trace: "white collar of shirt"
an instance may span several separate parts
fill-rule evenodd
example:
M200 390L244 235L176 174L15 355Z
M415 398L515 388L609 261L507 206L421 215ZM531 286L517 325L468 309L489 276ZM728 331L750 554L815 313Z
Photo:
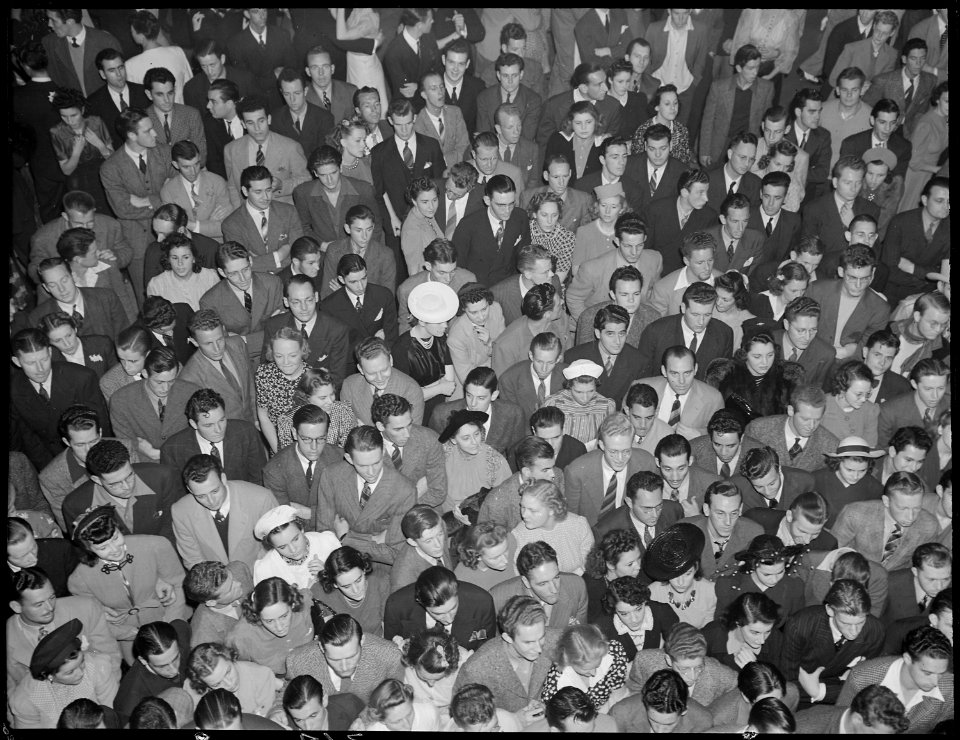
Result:
M137 153L133 152L125 143L124 150L131 159L136 167L139 169L139 159L142 155L146 163L149 159L148 150L145 149L142 153Z
M609 10L602 10L597 7L596 12L600 19L601 23L605 23L606 20L609 14Z
M585 101L592 102L589 97L585 96L581 94L578 88L574 88L573 92L573 96L574 102L581 102Z
M518 280L521 297L521 301L526 295L530 288L525 287L522 274L518 276Z
M403 38L414 53L418 53L419 40L412 37L406 29L405 27L402 33Z
M835 625L833 619L828 616L828 624L831 634L832 641L835 643L839 640L842 635Z
M34 386L35 390L39 390L41 386L47 391L48 396L50 396L52 392L52 371L48 376L46 380L39 384L31 380L31 384Z
M58 300L57 303L61 310L70 315L74 310L74 306L78 313L85 317L83 295L79 288L77 290L77 294L75 303L62 303Z
M315 476L317 473L316 467L317 461L310 461L304 457L300 451L299 446L295 445L295 453L297 458L304 473L305 474L308 466L310 462L314 462L314 468L313 472Z
M650 526L645 524L634 516L632 509L630 509L629 514L631 522L642 539L646 529L649 529L652 537L655 531L655 526Z
M445 212L449 218L451 206L457 214L458 221L463 217L467 200L467 196L465 196L455 200L451 200L449 196L445 195L446 201L446 210Z
M686 402L690 394L689 391L682 396L678 396L668 383L665 387L657 415L665 423L669 421L670 413L675 397L680 399L681 415L685 407Z
M223 460L224 453L223 442L214 444L205 439L195 430L195 437L199 447L201 454L210 454L210 450L212 447L216 447L221 456L220 460Z
M253 289L253 284L251 280L251 286L244 292L239 289L227 280L230 288L239 300L241 304L245 303L244 297L245 293L250 295L252 300Z
M424 110L426 112L433 124L435 129L439 132L439 123L442 119L445 112L445 107L441 109L439 113L435 116L425 105Z
M617 177L612 179L607 177L607 176L603 170L601 170L601 184L604 185L612 184L620 182L621 178Z
M685 267L679 271L679 275L674 290L682 290L690 286L691 282L688 276L686 267ZM701 281L713 286L715 277L712 273L711 275L706 281Z
M871 148L889 148L889 139L882 142L876 137L875 133L871 133Z
M656 174L656 178L658 186L662 176L665 165L658 167L654 166L648 158L646 161L647 167L648 180Z
M879 685L889 689L902 701L907 712L920 703L927 697L941 702L945 700L938 686L928 691L917 690L908 701L905 696L900 676L904 661L903 657L900 657L889 666L883 679Z
M356 476L357 484L357 493L358 499L364 486L367 482L362 478L358 475ZM374 492L381 481L383 476L383 472L382 469L380 474L374 482L370 484L371 494Z
M766 212L761 209L760 213L761 217L761 222L764 227L765 228L768 221L771 221L771 232L776 229L782 209L781 207L773 216L769 216Z
M653 616L651 611L648 607L645 611L644 619L638 630L634 631L629 629L623 622L617 614L614 614L613 623L616 631L618 635L628 634L629 635L641 635L653 628L654 624Z
M796 543L790 532L789 523L784 515L777 529L776 537L779 537L785 546L790 546L796 544Z
M534 390L538 389L540 382L544 383L545 396L551 395L551 387L550 389L552 373L542 380L536 373L531 363L529 371L533 382Z
M248 150L249 154L249 161L251 165L255 164L256 156L258 149L262 149L265 157L268 151L268 146L271 139L272 135L268 133L267 137L262 144L258 144L248 133L247 138L249 142L249 146Z
M230 493L229 484L226 485L227 494L223 504L220 508L219 511L224 517L228 515L230 511ZM217 511L208 511L212 517L216 515Z
M798 118L794 124L794 129L798 144L803 141L804 134L809 134L810 129L804 130Z
M797 350L798 356L801 356L803 351L795 347L786 331L784 332L782 340L783 345L782 350L784 359L789 358L795 348Z
M415 161L417 149L416 146L416 134L413 134L409 139L405 141L396 136L394 138L401 160L403 157L403 152L406 145L408 145Z
M901 75L902 85L904 92L913 84L919 79L919 77L911 79L908 75L906 66L901 68Z
M76 39L78 45L82 47L85 41L86 35L86 26L81 24L81 32L74 37L72 37ZM72 38L67 36L67 42L68 46L73 46L69 39Z
M486 412L485 412L488 416L488 420L483 426L485 434L484 439L488 437L490 432L494 409L492 401L491 403Z
M838 214L841 212L843 207L846 203L846 202L840 198L836 191L834 192L834 199ZM848 205L852 213L853 204L852 200Z
M451 97L456 93L459 101L459 92L462 88L463 78L459 81L455 83L448 79L446 75L444 75L444 85L447 92Z
M265 45L267 34L267 29L266 27L258 33L254 31L252 25L248 26L247 30L249 30L255 41L259 44L261 36Z
M872 25L872 21L865 25L860 21L859 14L857 16L857 23L859 34L862 38L864 33L871 29Z
M780 502L782 499L783 490L785 478L781 467L779 475L780 477L780 484L774 498L775 501Z
M190 197L191 189L195 187L197 190L197 194L199 197L199 177L196 182L192 183L185 178L180 174L180 179L186 192L191 199L191 201L193 200L191 196Z
M731 177L727 170L727 166L724 166L723 170L725 185L725 191L728 193L732 183L736 183L738 192L739 190L739 186L742 176Z
M439 624L444 631L448 634L451 634L452 624L447 625L439 623L431 617L429 613L425 611L425 623L428 630Z
M306 330L306 334L309 336L312 332L316 322L318 314L314 312L314 316L309 321L305 322ZM294 318L295 326L300 331L302 322Z
M739 460L742 450L742 444L736 455L732 459L728 464L732 474L736 473ZM719 474L722 467L724 463L723 463L718 456L716 461L717 470L717 474Z
M622 470L618 472L609 467L604 457L601 457L601 465L604 484L604 491L609 484L610 476L616 476L617 482L617 488L616 499L614 508L619 507L622 503L624 496L627 469L626 467Z
M129 85L125 85L123 91L118 92L108 85L107 89L111 97L118 109L120 108L120 96L122 95L126 104L130 107L130 96Z
M686 324L681 317L681 328L684 339L685 346L689 347L690 344L695 334ZM698 348L702 341L703 343L705 331L697 335Z
M262 217L267 216L267 228L269 229L270 216L269 209L264 211L255 208L251 205L249 200L245 200L245 207L253 220L258 231L261 229L261 223Z
M355 307L358 300L359 300L361 307L365 304L365 294L357 295L349 291L346 291L346 295L350 300L351 304Z
M915 602L919 603L920 601L925 599L929 602L931 600L923 590L920 586L919 582L916 576L914 576L913 581L915 596Z
M233 119L229 120L227 119L223 119L230 128L231 134L235 140L242 138L246 133L239 115L235 115Z
M804 437L799 435L790 428L790 418L788 417L785 423L784 432L788 451L793 445L795 440L799 439L801 450L804 449L810 437Z

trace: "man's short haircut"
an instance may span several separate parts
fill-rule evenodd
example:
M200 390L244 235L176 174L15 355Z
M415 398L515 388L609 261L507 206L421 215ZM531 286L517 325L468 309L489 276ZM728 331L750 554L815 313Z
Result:
M201 604L208 600L215 599L219 590L230 574L226 565L218 561L201 561L193 566L187 573L183 585L184 592L188 599Z
M610 291L616 292L616 286L618 282L638 282L642 291L644 282L642 275L637 268L632 265L625 266L616 268L611 275L608 286Z
M518 443L515 453L515 459L518 470L526 467L530 467L538 460L553 460L555 455L552 445L545 440L533 435L524 438Z
M427 244L423 251L423 255L425 262L432 264L456 264L458 257L455 245L449 240L443 237L438 237Z
M758 138L756 134L748 131L740 131L732 137L729 143L729 149L733 149L740 144L746 144L756 146L758 145Z
M642 491L651 492L658 491L662 491L664 481L661 475L652 471L638 471L628 479L625 491L625 497L631 501L635 500L637 494Z
M761 190L767 186L781 187L788 191L791 182L789 174L785 172L777 171L769 172L761 179Z
M659 397L655 389L650 385L643 383L636 383L629 388L625 397L624 404L624 409L628 412L635 405L639 405L643 408L657 408L659 404Z
M854 66L853 66L842 69L838 75L836 83L836 87L839 88L842 81L849 80L853 80L858 82L862 85L866 80L866 75L861 68Z
M628 418L622 413L616 412L606 416L599 425L597 436L598 440L604 442L608 439L617 436L628 436L633 440L634 432L632 424Z
M51 348L50 343L46 333L36 328L26 328L18 331L11 339L12 354L16 355L36 352Z
M685 456L688 460L692 453L691 447L689 442L683 435L677 434L668 434L661 439L657 444L654 453L654 458L658 461L665 457Z
M546 260L550 260L552 265L552 258L551 254L547 248L539 244L532 243L526 244L518 248L516 258L516 264L518 272L522 272L534 268L537 261Z
M862 268L867 267L872 269L876 267L878 260L875 251L869 246L861 244L853 244L846 247L841 253L839 263L845 270Z
M334 147L327 144L324 144L314 149L310 155L307 164L308 170L312 173L317 173L320 167L326 165L334 165L339 169L342 163L342 154Z
M521 548L517 556L516 566L518 574L527 578L532 570L546 563L558 563L558 557L554 548L549 544L541 540L528 543Z
M933 308L943 312L949 313L951 309L951 302L942 291L936 290L921 295L916 301L914 305L914 312L919 313L922 317L928 309Z
M174 143L171 149L171 159L175 162L182 159L188 161L199 155L199 148L195 143L188 139L184 139Z
M102 71L104 62L119 59L123 60L123 55L117 49L111 48L106 48L98 52L94 60L96 70ZM29 60L25 60L21 51L20 59L21 63L36 70L47 68L48 60L44 51L43 64L39 67L29 63ZM42 50L42 45L36 44Z
M186 211L179 205L175 203L165 203L158 207L154 212L152 216L152 220L162 220L174 223L176 229L180 229L186 227L188 223L188 217Z
M76 211L85 214L93 210L96 206L96 201L90 194L82 190L70 190L63 197L62 203L64 211Z
M669 669L661 669L653 673L645 683L642 692L642 702L645 708L663 714L676 714L680 715L686 712L689 694L689 690L685 682L676 671Z
M457 188L465 188L472 189L476 184L479 177L477 170L469 163L465 162L457 162L450 167L448 177L452 177Z
M630 325L630 317L627 311L623 308L614 304L610 304L599 309L595 315L594 320L594 329L602 332L608 323L610 324L623 325L625 330Z
M323 251L321 245L318 240L311 236L301 236L296 239L291 246L290 255L291 259L303 260L307 255L320 255ZM291 284L312 284L312 280L307 276L302 274L294 275L285 283L284 290L284 294L288 295L287 290Z
M856 581L848 579L838 579L833 582L824 598L823 603L838 612L846 615L856 617L866 615L871 609L871 599L867 590L864 585Z
M113 439L103 439L88 450L86 461L86 467L91 477L99 477L106 473L116 472L131 460L128 449L121 441Z
M236 83L225 78L221 78L213 81L210 85L208 91L214 91L218 93L223 102L232 101L237 104L241 98L239 88Z
M544 406L534 412L530 418L530 425L532 429L544 429L558 425L562 428L565 422L565 413L560 409L553 406Z
M692 302L702 305L716 304L717 294L715 287L705 282L698 281L689 285L685 290L682 297L682 304L688 308Z
M952 612L952 585L942 590L935 596L930 605L930 613L940 617L947 611Z
M714 413L707 425L707 435L712 441L714 434L721 434L734 433L738 435L738 438L742 438L744 429L743 424L737 416L731 412L724 409L721 409Z
M745 44L736 50L733 61L734 67L743 67L747 64L752 61L761 59L761 54L758 48L752 44Z
M804 109L808 101L814 101L823 102L823 97L819 89L820 88L810 87L799 89L792 100L789 107L791 118L794 118L798 109Z
M249 189L252 183L263 181L272 182L272 175L269 169L265 166L251 165L242 170L240 178L240 184L242 188Z
M873 684L862 689L853 699L850 706L850 711L860 716L864 725L879 730L883 727L891 728L893 734L903 734L909 729L910 723L904 705L893 691L885 686Z
M179 362L172 348L166 347L156 347L149 352L145 359L143 370L148 376L175 370L179 367Z
M536 350L547 351L551 351L558 350L562 355L562 346L557 335L551 332L541 332L534 336L529 347L529 351L533 354Z
M626 51L626 56L629 57L632 53L634 47L639 46L648 50L652 48L650 44L645 38L639 37L632 40L628 45Z
M545 720L550 727L564 732L564 722L571 719L584 723L593 721L598 716L598 711L592 699L581 689L574 686L564 686L546 701L544 709Z
M739 473L750 481L764 477L774 468L780 468L780 461L777 453L772 447L766 445L759 447L753 448L745 452L739 466Z
M366 205L361 203L351 207L347 212L345 216L345 223L348 227L357 221L367 219L375 222L375 217L373 211Z
M707 639L701 631L689 623L679 622L672 627L664 640L663 651L674 660L692 658L705 657L707 650Z
M509 598L497 615L498 630L502 633L514 638L517 626L527 626L542 622L546 623L546 616L543 608L537 600L531 597L523 595L516 595Z
M158 696L145 696L136 706L133 710L129 720L130 730L174 730L178 729L178 720L175 712L168 702Z
M358 273L367 270L367 264L363 257L357 254L350 253L342 256L338 261L336 273L338 277L343 278L345 282L349 274Z
M171 71L164 67L152 67L145 72L142 84L146 91L152 92L152 85L155 83L166 84L170 83L176 86L176 79Z
M874 332L869 336L864 345L868 350L872 349L876 344L892 349L896 352L899 352L900 346L900 340L899 336L888 329L888 327Z
M345 454L352 455L353 451L365 452L383 448L383 439L381 433L375 427L366 425L361 425L353 428L349 433L344 445L344 450Z
M485 195L490 198L495 194L500 194L515 193L517 189L516 185L510 177L501 173L490 178L487 182L485 188Z
M391 357L391 353L389 348L384 341L378 337L368 337L360 341L355 348L354 353L358 363L363 359L370 360L382 355Z
M347 614L338 614L327 620L318 634L318 642L322 645L341 646L350 642L355 638L362 643L363 633L362 626L351 616Z
M903 645L903 652L908 654L914 662L925 656L933 659L944 660L952 659L953 650L950 640L939 630L929 625L924 625L911 630L905 637Z
M326 411L314 404L305 404L298 409L293 415L292 420L292 429L298 432L300 425L329 425L329 417Z
M799 404L803 403L814 408L824 408L826 405L826 396L823 390L813 385L799 385L790 393L790 404L796 412L799 408Z
M442 566L431 566L417 576L414 589L415 601L426 609L441 606L458 595L458 580L452 571ZM435 516L436 526L442 524L442 520L430 506L424 506Z
M661 361L661 367L666 368L670 359L679 359L690 358L696 367L696 356L686 345L674 345L664 350Z
M936 568L952 565L952 555L950 550L945 546L937 542L927 542L916 547L911 557L911 562L912 566L918 569L922 569L926 564Z
M387 111L387 119L398 118L413 114L413 107L410 101L406 98L398 96L390 102Z
M299 81L305 88L305 82L303 74L301 70L288 67L284 67L277 77L277 88L282 92L282 82L294 82Z
M468 726L482 725L491 721L497 713L493 695L490 689L485 685L473 683L462 686L452 697L449 709L450 715L454 722L459 728L464 729ZM449 46L447 51L452 50Z
M670 140L672 135L670 129L664 124L655 123L646 129L643 135L643 139L644 145L652 141L659 141Z
M237 116L243 121L246 114L252 114L263 110L264 116L269 116L270 112L269 104L265 98L255 94L253 95L247 95L242 98L236 107Z
M914 382L919 384L922 379L929 376L944 377L949 376L951 371L949 367L943 361L936 358L931 357L920 360L910 372L909 379Z
M128 19L132 30L150 40L156 39L160 32L161 26L156 15L146 10L138 10L130 15Z
M801 514L809 522L814 525L821 525L825 523L828 517L829 511L829 504L820 494L814 491L808 491L798 495L791 503L789 507L789 511L793 512L795 518Z
M127 110L119 114L115 121L114 125L115 131L122 141L126 142L129 134L137 134L139 129L140 122L145 119L149 120L148 114L143 110L130 106Z
M741 493L737 485L729 480L719 480L712 483L707 487L703 495L704 503L709 507L714 497L719 496L728 497L741 496Z
M193 393L190 397L185 407L184 413L189 420L198 421L200 414L206 414L214 409L219 408L225 410L225 403L223 397L213 389L207 388L201 388Z
M223 472L221 464L218 459L206 454L198 454L191 457L184 466L182 473L182 478L185 488L190 491L189 483L204 483L212 472L217 479L222 476Z
M888 446L893 447L897 453L901 452L909 445L925 452L929 453L933 446L933 440L931 436L924 428L917 426L899 427L889 441Z
M467 375L463 382L464 389L469 385L479 386L493 393L498 390L498 379L496 373L491 368L484 366L480 366L472 369Z
M86 431L90 429L102 430L102 425L96 411L91 407L81 404L74 404L65 409L59 418L57 428L59 437L70 440L69 431Z
M518 66L520 72L523 72L525 65L523 58L516 54L510 53L500 53L494 63L495 71L498 72L505 67Z
M848 169L862 173L866 173L866 165L860 156L846 155L840 157L832 168L831 176L838 179L844 169Z
M598 64L587 62L583 62L575 68L570 81L570 86L573 88L588 84L588 76L599 71L604 71L604 68Z
M949 177L938 175L929 179L923 189L921 196L928 197L935 186L949 190ZM944 83L940 83L935 90L934 95L939 97L937 91L945 87L946 80Z
M677 185L677 194L681 195L683 190L689 190L693 185L698 183L702 184L709 185L710 179L708 174L705 170L699 169L692 169L685 172L679 177Z
M821 312L821 306L817 301L809 297L803 296L799 296L791 301L785 309L783 317L787 322L792 324L798 317L811 317L819 319Z
M624 234L640 235L647 236L648 232L647 226L641 216L633 212L625 212L618 217L615 224L615 229L614 233L617 239L621 239Z
M751 205L748 197L742 193L738 193L728 194L721 203L719 211L720 215L728 218L731 209L750 209Z
M899 105L894 100L887 98L882 98L874 104L870 114L871 118L876 118L881 113L892 113L899 117L901 111Z

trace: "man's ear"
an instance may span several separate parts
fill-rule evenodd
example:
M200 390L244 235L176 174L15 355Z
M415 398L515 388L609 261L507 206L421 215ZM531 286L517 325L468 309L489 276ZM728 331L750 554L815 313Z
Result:
M9 600L9 606L12 611L17 614L22 613L22 607L18 600Z

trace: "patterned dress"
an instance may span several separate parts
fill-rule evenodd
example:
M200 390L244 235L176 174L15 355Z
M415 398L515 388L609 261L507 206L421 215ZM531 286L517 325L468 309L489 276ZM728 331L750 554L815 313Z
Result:
M624 692L617 691L624 687L627 670L629 664L623 647L617 640L608 643L608 652L601 660L594 676L589 678L581 676L570 666L562 668L555 663L551 665L541 691L541 700L546 702L561 688L571 686L584 690L598 711L606 711L612 703L611 696Z
M281 415L288 414L292 415L293 409L293 400L297 385L306 366L303 366L297 376L290 378L283 374L274 362L264 362L257 368L255 376L257 406L267 409L270 420L279 431L278 425ZM279 449L291 443L292 435L287 440L279 439Z
M593 449L596 445L597 435L600 425L606 416L615 412L615 402L607 397L597 394L586 405L582 405L575 401L570 390L565 389L546 397L543 406L554 406L564 412L565 418L563 432L577 439L586 445L588 450Z
M555 273L569 273L571 268L571 260L576 238L574 233L558 224L553 232L548 234L542 230L535 218L531 218L530 223L531 243L540 245L546 248L555 259Z

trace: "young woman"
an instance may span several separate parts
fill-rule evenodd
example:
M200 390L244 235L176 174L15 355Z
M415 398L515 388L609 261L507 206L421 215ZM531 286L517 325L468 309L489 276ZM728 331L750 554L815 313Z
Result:
M578 179L585 175L601 170L600 153L600 145L605 138L600 113L592 102L584 100L573 104L561 126L560 130L553 133L547 141L544 161L556 154L563 154L571 164L571 178L568 186L573 187Z
M334 532L307 532L303 521L294 508L288 505L282 505L268 511L256 523L253 530L254 536L261 541L266 552L254 563L253 580L255 585L271 577L280 577L291 586L300 590L309 589L315 584L329 554L340 547L340 541Z
M446 472L448 481L447 496L442 505L443 512L451 511L458 512L460 503L483 487L493 488L508 479L513 474L505 458L491 446L482 441L484 426L489 417L486 413L463 409L453 413L438 439L444 447Z
M60 122L49 130L52 146L61 170L66 177L66 190L81 190L90 194L95 199L97 210L103 213L111 212L99 175L100 165L113 154L111 135L100 117L87 114L87 101L79 89L59 88L51 97L50 104L59 114Z
M781 320L787 305L796 298L804 295L810 281L809 274L804 266L798 262L790 261L781 265L768 282L768 289L753 295L750 310L759 318L772 319L777 322Z
M777 347L771 335L763 331L744 336L739 347L734 354L733 364L726 376L720 381L718 389L725 400L727 409L736 415L743 425L756 418L785 413L794 384L784 375L784 364L777 356Z
M679 621L674 611L666 604L651 600L650 589L636 577L622 576L608 583L602 613L592 622L598 626L608 640L616 640L622 645L628 660L632 661L639 650L660 648L669 630Z
M734 269L715 278L714 286L717 293L717 297L713 317L726 324L733 330L733 346L739 346L743 336L743 322L749 319L757 318L747 308L750 298L743 275Z
M216 643L203 643L190 650L187 670L188 680L185 687L195 701L212 690L222 689L236 696L244 712L265 717L274 703L276 691L282 687L282 679L275 676L269 668L247 660L240 660L236 649Z
M742 594L722 611L722 616L702 628L707 641L708 656L712 657L736 671L757 660L777 664L782 648L782 634L777 628L777 622L783 620L783 616L776 602L765 593L750 592Z
M723 575L715 581L717 600L716 613L723 613L742 593L764 593L779 607L780 617L777 627L781 627L787 618L804 607L803 582L798 578L787 574L787 564L804 549L799 544L786 547L778 536L763 534L754 538L747 550L734 554L740 565L739 572L733 575Z
M225 646L236 649L239 657L270 668L276 675L283 676L286 670L285 663L287 655L296 648L311 642L315 636L309 608L304 608L304 594L279 577L271 577L258 583L242 603L243 617L226 637Z
M450 322L447 343L457 382L457 387L450 399L463 397L463 385L469 372L476 367L492 367L493 343L505 330L505 321L500 303L496 302L491 291L480 283L473 282L463 285L458 292L459 307L457 317Z
M406 197L411 206L402 226L400 240L409 276L415 275L423 270L423 252L426 246L435 239L444 237L444 232L437 222L435 216L439 203L439 189L436 183L424 176L413 180L407 188Z
M331 143L342 155L341 174L373 184L372 173L369 152L365 141L367 134L366 126L361 119L356 117L339 122L333 132L328 139Z
M427 701L415 700L413 687L391 677L382 682L371 694L366 708L351 726L350 730L385 731L437 731L441 730L439 714L434 706Z
M512 534L516 541L518 551L529 542L543 541L552 546L557 554L559 570L577 575L583 575L587 555L595 542L591 528L583 516L568 512L566 500L556 485L549 481L531 481L520 488L520 506L521 522L513 529Z
M589 360L584 359L575 361L563 370L564 380L563 389L548 396L541 405L558 407L565 415L563 431L583 443L588 451L596 448L598 429L605 418L616 411L615 401L599 394L598 379L604 368Z
M264 360L257 369L255 376L257 403L257 413L261 428L273 455L294 440L278 438L277 424L281 415L292 412L293 397L298 383L306 368L306 360L310 351L306 337L297 329L285 326L279 329L269 342Z
M449 713L449 708L460 664L468 658L470 653L458 645L456 639L445 631L441 625L437 625L430 629L418 632L406 641L403 648L404 682L414 690L414 699L430 703L443 717Z
M291 410L280 415L277 424L277 432L279 439L292 441L292 422L293 414L304 405L313 404L323 409L329 417L328 431L326 440L327 444L342 447L349 433L358 423L356 415L350 402L337 400L335 380L332 374L325 368L316 368L307 366L300 377L294 392Z
M618 182L607 185L601 185L594 188L594 200L592 208L596 215L595 219L579 227L576 232L574 248L571 257L571 271L575 276L581 264L615 249L614 239L617 219L626 209L626 199L622 184Z
M627 694L625 684L628 661L623 647L619 641L607 641L598 626L592 624L568 626L559 637L553 662L546 676L540 698L546 703L559 689L570 686L578 688L585 692L598 711L605 711Z
M814 489L822 496L826 503L825 521L827 527L831 528L839 513L847 504L859 501L879 500L883 488L876 476L872 475L873 466L883 463L879 460L887 453L883 450L875 449L862 437L848 436L841 439L834 453L825 452L825 467L814 471Z
M676 86L672 84L660 86L652 97L649 104L656 112L655 116L641 124L633 135L632 146L632 153L643 152L645 148L643 141L644 134L649 127L658 124L664 125L671 131L670 148L670 154L686 165L695 168L698 164L692 153L689 138L689 132L686 126L676 120L679 113L679 97Z
M362 39L374 39L378 46L382 45L384 36L380 29L380 17L378 12L372 8L355 8L348 12L345 8L331 8L330 12L335 15L337 41L350 41ZM389 99L382 65L380 59L376 53L369 54L352 51L346 53L347 64L346 73L347 83L359 88L371 87L377 90L383 105Z
M163 272L150 279L146 289L147 295L155 295L164 297L172 303L186 303L195 311L199 310L200 297L219 282L220 278L215 270L200 265L196 248L191 240L181 235L172 234L161 243L162 254L159 262Z
M386 600L390 592L389 577L380 571L374 571L370 557L348 546L343 546L329 555L319 576L319 582L312 587L311 591L315 598L321 599L335 613L346 613L353 617L362 627L364 634L383 635L383 614Z
M830 381L830 393L821 422L822 427L833 433L839 439L854 436L865 439L871 447L876 447L878 440L878 421L880 410L879 405L867 400L873 390L874 374L863 361L851 360L837 366Z
M531 243L544 246L554 258L554 270L561 283L565 283L567 277L570 273L572 256L576 238L575 234L559 224L563 209L563 199L552 191L547 190L536 194L531 199L527 208L530 220Z
M692 524L680 522L656 537L647 549L642 562L643 571L654 581L650 587L651 598L659 602L669 604L681 622L701 628L714 618L717 600L714 583L702 577L701 554L706 543L703 531Z
M506 527L489 521L477 523L466 530L458 546L459 562L455 570L458 581L470 582L487 590L514 576L509 566L514 562L517 549L515 540Z
M641 572L641 544L635 530L618 529L607 532L593 547L587 555L586 570L583 576L586 586L588 598L588 621L593 624L602 611L602 603L607 594L609 585L612 581L624 576L635 577Z

